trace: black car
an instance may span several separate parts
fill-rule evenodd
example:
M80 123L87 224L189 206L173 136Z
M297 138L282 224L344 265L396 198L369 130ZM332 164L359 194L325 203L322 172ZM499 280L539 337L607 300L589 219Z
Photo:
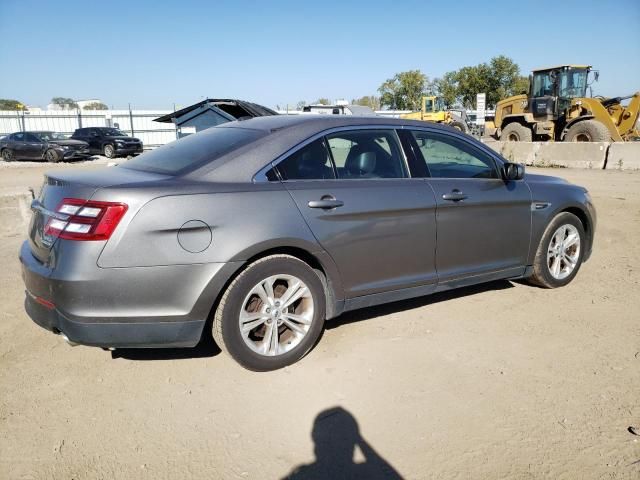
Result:
M32 131L28 132L17 132L0 139L0 155L4 161L21 160L46 160L53 163L63 160L78 159L86 158L90 156L89 147L87 142L74 139L68 139L64 134L51 131Z
M88 143L91 154L100 154L110 158L122 156L138 154L143 152L143 144L141 140L127 135L118 129L110 127L90 127L76 129L71 138L84 141Z

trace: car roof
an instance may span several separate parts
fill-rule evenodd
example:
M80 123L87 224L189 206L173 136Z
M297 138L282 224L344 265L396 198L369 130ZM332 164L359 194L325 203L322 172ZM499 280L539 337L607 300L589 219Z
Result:
M416 120L397 119L386 117L364 117L341 115L279 115L252 118L247 120L229 122L200 132L195 135L205 135L215 129L240 128L261 131L267 133L259 139L248 145L232 151L212 162L183 176L197 181L203 177L212 181L229 182L250 182L254 175L272 161L285 154L307 139L330 129L344 127L375 126L396 128L411 127L429 128L459 134L458 130L448 127Z

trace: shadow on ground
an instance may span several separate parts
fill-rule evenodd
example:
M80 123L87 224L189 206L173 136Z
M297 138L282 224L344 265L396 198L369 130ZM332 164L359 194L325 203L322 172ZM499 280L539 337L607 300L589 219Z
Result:
M513 284L505 280L501 280L448 291L425 296L361 309L347 312L336 318L326 322L325 329L331 329L336 328L356 322L413 309L432 304L457 298L479 294L489 291L513 288ZM160 360L171 360L212 357L218 355L221 351L214 341L210 333L210 322L206 323L202 339L196 347L190 348L165 348L117 349L111 352L113 359L121 358L131 360L143 361Z
M362 436L357 422L353 415L342 407L333 407L319 413L315 419L311 434L314 444L315 462L297 466L284 478L291 480L332 479L402 479L400 475ZM356 448L359 452L356 460Z

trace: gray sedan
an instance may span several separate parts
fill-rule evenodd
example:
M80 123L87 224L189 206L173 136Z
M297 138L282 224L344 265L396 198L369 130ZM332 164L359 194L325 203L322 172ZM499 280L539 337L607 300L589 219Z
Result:
M266 371L283 367L302 358L318 340L325 321L351 310L498 279L524 279L548 289L568 284L591 253L597 216L587 190L556 178L524 173L524 167L508 162L481 143L450 128L413 121L345 116L272 116L228 123L176 141L115 167L88 171L59 171L48 173L38 198L33 201L29 237L20 250L28 313L35 322L75 343L112 348L131 347L191 347L211 330L218 345L247 369Z

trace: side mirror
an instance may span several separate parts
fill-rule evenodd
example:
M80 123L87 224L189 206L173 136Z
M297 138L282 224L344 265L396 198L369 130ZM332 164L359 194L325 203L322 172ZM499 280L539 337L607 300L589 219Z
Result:
M503 176L504 180L508 181L517 180L523 180L525 173L525 166L522 164L506 162L503 167Z

